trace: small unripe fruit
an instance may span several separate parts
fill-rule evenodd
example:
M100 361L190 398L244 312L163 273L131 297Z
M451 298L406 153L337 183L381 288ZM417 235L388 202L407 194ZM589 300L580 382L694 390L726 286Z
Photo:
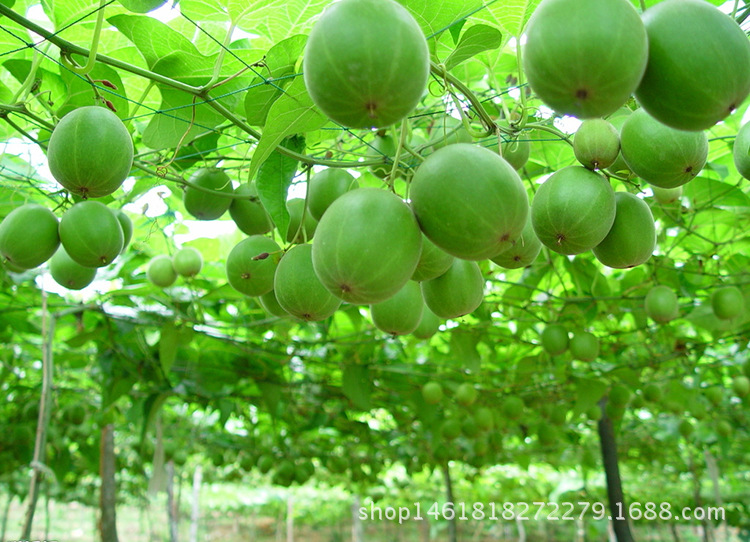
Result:
M229 208L233 199L201 190L190 186L186 186L183 195L184 206L188 213L199 220L214 220L220 218ZM233 194L233 189L231 180L223 170L215 168L200 168L194 172L190 179L191 184L214 191L227 194Z
M259 200L257 196L257 191L254 185L250 183L243 183L233 190L235 195L246 197L232 199L229 208L229 212L232 219L240 230L248 236L264 234L270 232L273 228L272 220Z
M568 349L569 343L569 337L568 330L562 324L550 324L545 327L540 336L542 347L551 355L561 355Z
M319 221L330 204L336 199L345 193L359 186L358 181L349 173L345 170L340 168L328 168L313 175L308 182L308 192L307 196L308 204L308 208L313 217Z
M591 333L583 331L585 332L576 332L570 340L569 347L571 353L574 359L587 362L593 361L599 356L599 341L597 337Z
M202 268L203 262L202 254L196 249L192 247L184 247L176 252L173 257L173 267L177 274L186 277L193 277L197 275Z
M171 286L177 280L177 274L173 266L172 258L167 255L162 254L151 259L147 269L147 276L148 280L158 287L165 288Z
M72 260L65 250L61 245L49 261L50 273L55 281L62 286L71 290L81 290L93 282L97 272L97 268L85 267Z
M729 320L738 317L743 313L745 304L743 295L739 288L732 286L726 286L718 289L714 291L711 297L711 304L713 311L717 318L724 320Z
M663 285L657 285L650 289L645 298L645 310L648 316L660 323L666 323L677 317L679 313L679 308L678 297L671 288Z
M465 382L460 385L457 389L455 394L455 398L458 403L464 406L468 406L474 403L478 397L478 392L474 385Z
M581 124L574 137L574 153L578 161L584 166L592 170L609 168L615 161L620 150L619 132L612 124L603 119L587 119Z
M431 381L424 384L422 388L422 396L425 402L429 404L437 404L442 400L443 396L443 392L442 387L439 383L434 381Z

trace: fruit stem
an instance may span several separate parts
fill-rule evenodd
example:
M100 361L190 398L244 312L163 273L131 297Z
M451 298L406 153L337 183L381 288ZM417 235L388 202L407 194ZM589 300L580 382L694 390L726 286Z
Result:
M642 12L645 12L647 8L645 0L640 0L640 4ZM737 0L735 2L735 8L737 4Z
M732 19L736 19L736 16L738 8L739 0L735 0L731 16ZM642 4L644 1L645 0L641 0Z
M392 191L394 190L394 181L399 165L401 155L405 142L408 129L408 120L404 118L401 124L400 134L398 138L398 142L393 159L393 164L388 178L389 186ZM395 124L393 128L394 134L394 140L396 135L395 131Z
M41 52L34 47L34 53L30 70L22 85L10 101L11 104L15 104L25 99L25 95L30 91L36 80L36 74L39 66L44 55L39 53ZM44 49L44 54L46 54L50 44L47 44Z
M68 51L62 50L60 59L62 64L67 68L77 74L82 75L86 75L90 73L94 66L96 59L104 17L104 12L109 0L101 0L97 12L97 18L91 45L86 65L82 67L77 66L70 57Z
M452 86L456 88L472 105L487 131L480 137L484 137L496 134L497 128L494 121L473 92L457 78L449 73L443 66L431 61L430 63L431 71L433 74L443 79Z
M551 133L552 134L565 141L572 146L573 144L570 138L570 135L564 133L555 127L540 123L532 123L525 126L528 128L534 128Z
M520 122L515 126L510 117L508 117L509 122L519 130L524 128L527 124L526 107L526 99L525 86L526 84L524 76L522 60L522 49L519 42L520 40L520 36L516 42L516 51L518 74L518 83L517 87L519 90L519 97L521 105L521 109Z

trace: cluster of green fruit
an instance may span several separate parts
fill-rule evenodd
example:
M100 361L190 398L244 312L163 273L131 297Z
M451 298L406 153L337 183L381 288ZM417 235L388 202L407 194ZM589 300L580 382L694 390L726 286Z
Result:
M55 281L66 288L76 290L84 288L93 281L99 268L109 265L126 247L132 236L132 222L122 210L110 208L100 202L90 200L77 202L67 210L59 221L52 211L39 204L27 203L11 211L0 224L0 254L7 269L13 272L20 272L38 267L49 260L50 273Z
M147 277L150 282L159 287L164 288L168 287L175 283L178 276L189 278L195 277L201 270L203 265L203 258L201 253L193 247L183 247L176 252L173 256L163 255L157 255L150 260L147 270Z

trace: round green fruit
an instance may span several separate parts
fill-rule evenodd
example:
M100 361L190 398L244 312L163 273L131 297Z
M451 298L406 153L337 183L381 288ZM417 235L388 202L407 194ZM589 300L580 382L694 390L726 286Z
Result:
M273 290L274 284L274 277L279 258L280 247L272 240L264 236L256 235L244 239L231 250L227 258L226 265L228 282L237 291L249 296L260 296Z
M547 353L551 355L561 355L568 349L570 340L567 328L561 324L548 324L543 330L540 336L542 346Z
M423 398L426 403L431 404L436 404L440 402L443 397L443 393L442 386L437 382L433 381L429 381L423 385L421 392Z
M449 419L445 420L441 426L440 432L443 437L448 440L453 440L460 436L461 432L461 422L453 417Z
M643 200L634 195L627 192L618 192L615 194L616 204L615 220L610 230L602 242L592 249L594 255L604 265L614 268L629 268L642 264L650 258L656 246L656 231L653 216L649 207Z
M576 332L570 340L569 345L569 349L573 358L581 361L590 362L595 360L599 355L599 341L597 337L591 333L587 332Z
M283 317L289 316L289 313L284 310L279 303L273 290L258 297L258 300L261 306L266 312L272 316Z
M620 151L619 132L609 121L600 118L584 120L575 133L573 146L576 159L585 167L592 170L608 168L614 163Z
M609 403L617 407L621 408L625 407L628 403L631 397L632 393L630 389L625 386L620 384L617 384L612 386L609 392L608 399L609 397Z
M526 224L519 238L512 242L512 246L491 259L492 262L506 269L516 269L531 265L536 259L541 251L542 245L534 232L531 220L531 214L529 213Z
M308 321L320 321L332 316L341 304L341 300L329 292L323 285L315 274L312 261L312 246L308 244L301 244L293 247L280 259L276 270L274 280L274 292L280 306L288 313L300 319Z
M603 117L614 112L625 103L638 86L646 67L648 48L646 31L639 15L628 0L544 0L533 13L526 28L526 42L523 52L523 67L532 90L551 108L561 113L583 118Z
M468 415L462 420L461 425L462 433L466 436L471 439L475 438L479 435L480 431L473 416Z
M455 393L455 398L458 403L464 406L468 406L474 403L478 397L478 392L474 385L466 382L459 385Z
M585 168L577 166L570 166L555 172L539 187L532 201L531 212L533 229L539 240L546 246L556 252L568 255L578 254L592 249L604 239L611 228L615 218L616 202L615 194L607 179Z
M199 273L203 265L203 258L201 252L192 247L183 247L174 254L172 259L174 269L178 275L185 277L194 277Z
M494 424L494 417L492 412L489 408L481 407L476 409L473 417L479 429L483 431L489 431L493 428Z
M108 108L100 106L85 106L74 109L64 116L54 129L49 141L47 153L50 172L59 183L72 193L85 199L107 196L119 188L128 175L132 166L134 149L130 134L120 119Z
M290 218L285 238L288 243L302 243L309 242L313 237L318 226L318 222L312 215L305 205L305 200L302 198L294 198L287 201L286 205Z
M520 397L514 396L509 396L504 399L501 404L501 411L504 416L512 420L517 420L522 416L525 406L523 401Z
M332 202L345 193L351 190L359 187L358 181L349 173L345 170L340 168L328 168L313 175L308 182L308 191L307 195L308 205L308 210L315 219L319 221Z
M125 251L130 242L132 238L133 232L133 226L132 222L125 212L121 209L114 209L110 208L118 220L119 223L123 232L123 247L121 253Z
M154 257L150 260L147 270L147 277L150 282L158 287L165 288L171 286L177 280L177 274L174 268L172 258L167 255L162 254Z
M273 228L273 222L258 198L257 191L254 185L250 183L243 183L234 189L234 194L243 197L232 199L229 208L230 216L240 230L248 236L255 235L261 235L270 232Z
M672 289L664 285L658 285L651 288L646 295L644 307L647 315L657 322L662 323L666 323L676 318L679 314L679 306L678 297Z
M679 201L683 194L683 187L679 186L674 188L661 188L656 186L652 186L652 190L655 200L662 205L669 205Z
M715 406L717 406L721 404L724 398L725 392L721 387L715 386L713 387L705 388L704 393L705 397Z
M750 43L745 33L731 18L709 3L698 0L664 0L643 12L643 21L648 35L649 49L647 69L635 95L640 105L661 122L679 130L698 131L710 128L734 111L750 93Z
M675 188L685 184L697 176L706 164L708 152L708 140L705 132L690 132L672 128L658 121L642 108L631 114L624 122L621 132L621 151L624 159L633 173L652 185L663 188Z
M483 299L484 278L477 263L460 259L455 259L448 271L439 277L421 283L423 297L428 308L439 318L448 319L456 318L470 313L480 306Z
M733 145L733 160L738 173L744 178L750 180L750 122L747 122L739 129Z
M347 302L371 304L386 300L400 290L410 278L416 268L421 250L421 235L416 219L408 206L396 194L376 188L359 188L348 192L334 201L323 216L318 226L312 254L315 271L324 286L336 296Z
M720 420L716 426L716 431L718 435L724 437L728 437L732 434L733 430L732 424L726 420Z
M686 439L690 437L694 433L695 429L693 425L690 421L686 419L681 419L678 425L678 431L681 436Z
M515 139L501 142L502 157L515 169L520 170L527 163L530 155L531 146L529 140Z
M58 248L60 241L58 230L59 223L53 212L40 204L28 203L14 209L0 222L0 254L4 262L22 270L35 268L51 258Z
M188 213L198 220L214 220L219 218L229 209L233 198L207 192L191 186L186 186L183 195L183 203ZM234 193L230 178L223 170L215 168L200 168L194 172L190 179L191 184L202 188L229 195Z
M458 258L469 260L479 260L493 257L511 246L513 241L520 237L526 222L529 207L527 193L517 173L510 164L497 154L483 147L462 143L445 146L427 157L417 170L412 180L410 195L412 207L422 229L426 236L444 251Z
M389 126L403 119L415 108L425 91L429 72L429 51L425 37L418 23L406 9L394 0L344 0L329 5L312 28L306 44L303 61L304 82L314 103L333 121L350 128L379 128Z
M123 231L118 220L108 207L97 201L83 201L75 204L65 212L60 221L59 232L61 242L69 256L78 263L86 267L102 267L108 265L121 253L124 242Z
M423 310L422 317L416 329L412 333L416 338L424 340L428 339L438 332L441 321L438 316L433 313L425 304Z
M393 169L393 159L395 156L397 148L396 142L391 135L386 135L382 136L376 135L367 153L367 160L381 160L385 163L382 164L370 166L370 171L378 178L383 179L390 175ZM397 167L397 172L400 170Z
M416 268L411 278L412 280L420 282L437 278L449 269L455 258L439 248L426 237L422 235L422 251Z
M744 298L742 293L737 287L731 286L726 287L722 287L714 291L711 297L711 304L713 311L717 318L724 320L729 320L740 316L744 311Z
M415 332L422 318L424 303L420 286L417 282L410 280L393 296L386 300L369 306L373 322L378 329L392 335L403 335Z
M97 272L96 268L82 266L70 258L70 257L61 245L52 257L49 262L51 277L60 285L71 290L81 290L93 282Z

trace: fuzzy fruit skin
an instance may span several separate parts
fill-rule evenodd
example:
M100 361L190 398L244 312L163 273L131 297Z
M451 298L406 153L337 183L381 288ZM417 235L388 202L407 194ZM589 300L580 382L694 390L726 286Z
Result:
M512 242L520 236L526 223L529 208L527 193L515 169L497 154L483 147L464 143L457 143L440 149L426 158L413 177L410 192L411 203L422 230L429 239L448 254L467 260L480 260L493 257L512 246Z
M625 103L638 85L646 68L648 49L646 30L635 8L626 0L544 0L534 12L527 25L523 60L524 72L533 91L549 106L559 112L585 119L605 116L612 113Z
M247 199L232 199L229 208L229 212L232 219L240 230L247 235L260 235L270 232L273 228L273 222L263 206L257 199L257 191L253 184L247 183L243 183L234 190L235 195L247 196ZM249 198L256 198L255 202Z
M429 404L436 404L441 401L443 397L443 393L442 386L437 382L433 381L429 381L423 385L422 390L422 395L425 402Z
M513 242L512 246L491 259L493 263L507 269L516 269L530 265L535 261L541 251L542 245L534 232L531 220L531 214L529 213L526 224L520 237Z
M393 296L386 300L370 306L371 316L374 324L380 330L393 335L403 335L415 332L422 318L424 307L424 303L420 286L417 282L410 280Z
M591 249L600 243L608 233L614 221L616 205L615 194L609 182L602 176L582 167L572 166L557 171L548 178L537 191L532 201L531 208L532 223L535 234L544 245L556 252L569 255L578 254Z
M654 186L665 188L675 188L685 184L698 175L705 165L708 154L708 140L705 132L689 132L672 128L660 122L643 109L639 109L631 114L624 122L620 136L622 156L632 172Z
M502 156L514 169L519 170L527 163L530 156L531 146L529 140L515 139L516 140L503 141L501 144Z
M150 282L156 286L163 288L169 287L176 282L177 274L173 266L172 258L165 254L154 256L149 263L147 270L147 277Z
M100 202L88 200L77 203L67 210L61 219L59 227L60 240L69 256L78 263L86 267L102 267L108 265L121 253L124 242L124 235L118 220L108 207Z
M440 249L425 236L423 234L422 241L422 251L416 268L410 280L419 282L436 278L446 272L451 265L455 258Z
M657 322L662 323L666 323L676 318L679 314L679 305L678 298L672 289L664 285L658 285L651 288L645 297L644 306L647 315Z
M211 194L186 185L183 195L183 203L188 213L198 220L214 220L220 218L229 208L232 202L232 198ZM233 194L233 189L230 178L223 170L215 168L200 168L194 172L190 179L192 184L216 191L228 194Z
M283 317L290 316L288 312L284 310L279 303L273 290L258 297L258 300L263 309L272 316Z
M65 250L61 245L49 261L49 267L52 278L60 285L71 290L81 290L93 282L97 272L96 268L85 267L72 260Z
M567 328L561 324L550 324L545 327L540 336L542 346L549 355L560 355L567 351L570 341Z
M311 241L314 235L318 225L318 221L313 217L309 210L305 208L305 200L302 198L294 198L287 201L286 206L289 213L290 219L285 238L288 243L302 243ZM299 227L302 222L302 228Z
M592 170L609 168L615 161L620 151L619 131L612 124L605 120L599 118L585 120L577 130L574 139L574 153L578 161L585 167Z
M421 234L416 220L410 208L397 195L380 189L367 187L349 191L334 201L319 222L312 253L315 272L326 288L342 300L357 304L370 304L386 300L400 290L413 274L421 252Z
M60 243L58 231L58 221L54 214L47 208L38 204L28 203L14 209L0 222L0 256L9 263L19 269L31 269L40 265L52 257Z
M73 194L86 198L95 198L109 195L119 188L128 175L132 166L134 149L130 134L120 119L106 107L96 106L85 106L77 108L65 115L54 129L50 138L47 152L50 171L57 181Z
M683 194L683 190L682 186L674 188L660 188L656 186L652 186L654 197L657 202L663 205L668 205L679 201Z
M176 252L172 258L173 267L177 274L184 277L194 277L199 273L203 265L203 258L201 253L197 249L190 247L184 247Z
M422 317L416 329L412 333L416 338L424 340L428 339L437 333L441 322L439 317L432 312L425 304L423 310Z
M336 199L345 193L351 190L359 187L359 183L350 173L340 168L328 168L317 173L310 178L308 185L308 193L307 197L309 210L313 217L319 221L330 204Z
M133 232L133 226L132 222L125 212L121 209L114 209L110 208L115 216L117 218L123 232L123 244L122 253L126 250L132 238Z
M570 340L569 347L571 353L574 359L588 362L593 361L599 356L599 341L597 337L591 333L587 332L576 332Z
M642 264L650 258L656 245L656 232L653 216L649 206L641 199L634 195L627 192L618 192L615 194L616 204L615 220L609 232L602 242L592 249L595 256L601 263L613 268L629 268Z
M647 69L635 95L641 106L660 121L676 129L698 131L710 128L737 108L750 93L750 44L744 32L731 18L709 3L697 0L665 0L644 11L643 20L649 39L649 55Z
M456 258L447 272L437 278L421 283L423 297L428 308L437 316L444 319L456 318L471 313L481 304L483 297L484 279L477 263Z
M716 317L723 320L729 320L740 316L744 310L744 299L741 291L737 287L731 286L726 286L718 289L714 291L711 297L711 304Z
M249 296L260 296L273 290L274 277L279 258L280 247L272 240L263 236L257 235L248 237L237 244L229 253L226 263L227 276L229 284L237 291Z
M417 22L405 8L393 0L344 0L327 7L311 31L305 49L303 61L304 80L312 101L331 119L349 128L379 128L389 126L401 120L413 110L425 92L429 71L429 52L425 37Z
M341 300L329 292L322 284L315 274L312 262L312 246L308 244L302 244L293 247L282 257L277 267L274 279L274 291L279 305L288 313L300 319L308 321L320 321L332 316L341 304Z
M746 123L740 127L733 145L733 160L738 173L744 178L750 180L750 122Z

